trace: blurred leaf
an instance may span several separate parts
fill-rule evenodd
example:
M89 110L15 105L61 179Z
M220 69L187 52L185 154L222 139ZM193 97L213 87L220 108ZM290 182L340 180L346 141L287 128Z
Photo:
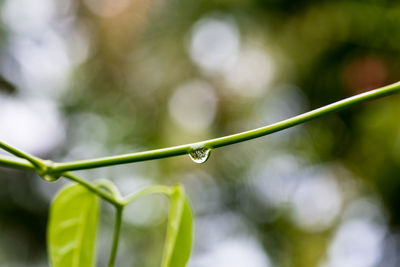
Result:
M166 240L163 254L162 267L184 267L189 259L191 251L193 236L193 219L191 209L188 201L185 195L183 187L179 185L176 185L170 199L170 207Z
M95 245L99 211L98 197L80 185L73 185L61 189L51 204L48 228L48 248L51 265L55 267L61 267L66 266L70 267L87 266L95 266Z
M2 76L0 74L0 90L3 91L7 92L8 93L12 93L16 91L16 86L7 80Z

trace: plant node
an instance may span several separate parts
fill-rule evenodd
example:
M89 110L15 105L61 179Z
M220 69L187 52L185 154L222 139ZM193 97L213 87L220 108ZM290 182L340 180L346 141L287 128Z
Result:
M37 171L37 172L41 178L48 182L53 182L57 180L61 177L61 174L57 173L54 172L54 167L55 163L53 161L49 160L44 160L42 161L41 162L40 167Z

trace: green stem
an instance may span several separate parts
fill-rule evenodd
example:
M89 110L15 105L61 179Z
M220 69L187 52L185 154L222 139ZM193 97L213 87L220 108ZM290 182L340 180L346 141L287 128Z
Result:
M186 154L198 148L208 148L212 149L237 143L256 138L280 131L322 116L341 110L368 100L375 99L384 96L400 92L400 82L398 82L387 86L350 97L345 99L331 104L305 113L280 122L256 129L236 134L195 143L154 150L115 156L100 158L60 163L55 163L52 167L52 172L59 173L75 170L79 170L103 167L114 165L130 163L169 157ZM35 169L27 162L19 160L12 160L11 158L0 157L0 165L19 168L30 169Z
M31 170L36 170L36 167L30 162L24 159L13 157L5 155L0 155L0 165L8 167Z
M117 207L116 208L116 219L114 227L114 230L113 241L110 256L108 264L108 267L114 267L117 254L118 245L120 233L121 228L122 218L123 207L121 206Z
M110 192L112 197L120 202L121 202L123 198L122 197L118 189L115 185L115 184L110 181L111 180L103 179L99 179L101 180L97 180L93 183L99 187L103 187L104 188Z
M63 173L62 176L78 183L85 187L96 194L100 197L112 204L118 208L122 206L121 202L113 196L111 196L105 192L101 189L87 181L77 176L70 173Z
M316 118L341 110L362 102L391 94L400 92L400 82L398 82L387 86L350 97L345 99L331 104L305 113L277 123L256 129L240 133L218 138L195 143L172 147L136 153L101 158L61 163L56 163L53 170L60 172L72 170L78 170L96 168L108 166L156 159L181 155L186 154L195 149L200 147L213 149L241 142L263 136L283 130Z
M45 165L42 160L34 156L20 150L16 148L1 141L0 142L0 148L1 148L10 153L18 157L25 159L37 168L41 168L45 167Z
M131 194L126 197L122 200L122 205L126 205L141 197L145 195L156 193L161 193L166 195L170 195L171 194L173 189L167 186L155 185L157 186L151 186L147 188L141 190L137 192Z

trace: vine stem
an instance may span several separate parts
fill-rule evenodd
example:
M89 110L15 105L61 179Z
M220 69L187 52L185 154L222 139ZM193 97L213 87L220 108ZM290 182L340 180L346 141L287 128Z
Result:
M94 182L94 184L101 188L103 188L109 191L114 199L118 200L121 205L122 203L122 198L121 194L115 184L110 181L111 180L103 179L99 179Z
M171 195L172 191L173 191L170 187L166 186L158 185L154 185L156 186L151 186L143 189L137 192L131 194L125 197L122 201L122 205L127 205L137 199L145 195L153 194L156 193L160 193L168 196Z
M1 141L0 142L0 148L1 148L10 153L16 156L24 159L27 161L32 164L33 169L39 169L44 167L44 164L42 160L34 156L20 150L12 146ZM10 157L4 156L6 161L10 162L11 164L13 161L13 157ZM20 162L16 164L22 164L23 161L20 161Z
M117 254L117 252L119 240L120 233L122 220L123 206L119 206L117 207L116 208L116 218L114 227L113 240L110 256L108 264L108 267L114 267Z
M34 165L30 162L25 159L19 158L14 157L6 155L0 155L0 164L3 166L13 168L31 170L36 170L36 166Z
M114 205L117 209L122 207L123 206L120 200L119 193L116 195L115 191L107 186L103 183L99 184L99 186L103 186L110 190L112 193L112 195L110 195L105 192L97 186L92 184L84 179L81 178L77 176L67 172L68 173L63 173L62 176L77 183L78 183L94 193L105 200Z
M201 148L206 148L213 149L249 140L277 132L320 117L349 107L365 101L400 92L400 82L399 82L350 97L328 105L302 114L267 126L231 135L195 143L154 150L108 157L60 163L54 163L51 170L56 173L62 173L68 171L96 168L129 163L163 158L187 154L194 150ZM14 160L10 157L0 156L0 164L10 167L29 169L36 169L31 162L24 160Z

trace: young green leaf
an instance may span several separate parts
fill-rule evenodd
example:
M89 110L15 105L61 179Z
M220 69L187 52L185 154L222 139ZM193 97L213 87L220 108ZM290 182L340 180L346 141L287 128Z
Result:
M56 196L51 204L49 221L47 230L48 240L48 249L51 265L54 267L87 267L95 265L95 245L99 211L99 201L96 195L80 185L76 184L71 186L64 187Z
M191 209L188 201L185 195L183 187L179 185L174 187L173 192L170 197L170 208L168 221L167 234L164 249L161 267L185 267L190 255L191 251L193 236L193 221Z

